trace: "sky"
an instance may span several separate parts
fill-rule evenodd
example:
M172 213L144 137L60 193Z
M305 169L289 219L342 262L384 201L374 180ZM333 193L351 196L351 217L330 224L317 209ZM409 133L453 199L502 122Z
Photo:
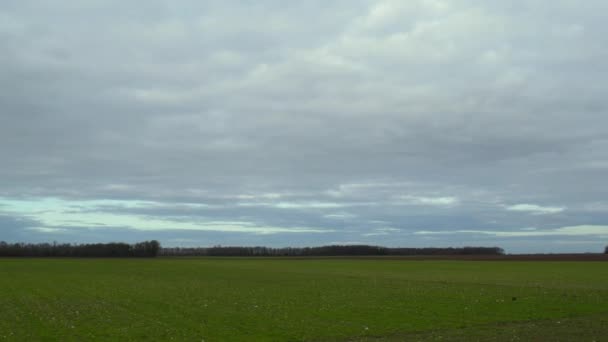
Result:
M165 246L259 245L274 246L310 246L357 243L402 247L500 246L510 253L601 252L608 241L608 108L606 82L608 74L608 29L605 24L606 0L444 1L440 0L230 1L56 1L2 0L0 10L0 240L11 242L92 242L158 240Z

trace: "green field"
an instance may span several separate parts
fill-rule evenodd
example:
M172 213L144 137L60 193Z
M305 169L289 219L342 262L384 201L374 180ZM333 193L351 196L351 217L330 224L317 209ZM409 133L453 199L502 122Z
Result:
M414 261L367 259L324 259L159 258L155 259L0 259L0 341L127 341L131 340L186 341L334 341L522 340L608 341L608 264L601 262Z

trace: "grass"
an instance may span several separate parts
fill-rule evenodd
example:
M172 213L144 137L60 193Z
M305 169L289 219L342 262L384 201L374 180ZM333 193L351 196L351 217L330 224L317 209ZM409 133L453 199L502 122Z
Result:
M160 258L156 259L0 259L0 341L135 341L139 340L182 341L412 341L528 340L599 341L608 339L608 265L602 262L501 262L320 259Z

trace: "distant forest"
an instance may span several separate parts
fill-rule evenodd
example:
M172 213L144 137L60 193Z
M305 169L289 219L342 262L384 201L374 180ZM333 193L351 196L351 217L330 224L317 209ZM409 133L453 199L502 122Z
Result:
M289 247L283 248L224 246L184 248L179 247L167 248L162 248L159 242L154 240L132 244L122 243L66 244L46 243L33 244L29 243L9 243L0 241L0 257L145 257L168 256L233 256L250 257L297 256L363 256L386 255L398 256L419 255L504 255L503 249L498 247L420 248L391 248L367 245L333 245L317 247L307 247L299 248Z
M0 240L0 257L98 257L157 257L161 248L160 243L155 240L131 244L119 243L72 244L42 243L37 244L15 243L11 244Z
M283 248L255 247L239 247L219 246L203 248L161 248L160 255L166 256L362 256L385 255L399 256L418 255L504 255L504 249L496 247L424 248L390 248L378 246L364 245L331 245L329 246L295 248L291 247Z

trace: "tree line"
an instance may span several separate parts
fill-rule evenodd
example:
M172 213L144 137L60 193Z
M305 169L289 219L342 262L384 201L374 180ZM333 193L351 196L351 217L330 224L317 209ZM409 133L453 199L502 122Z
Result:
M76 244L62 243L63 244L51 243L40 243L36 244L30 243L8 243L0 240L0 256L7 257L156 257L159 253L161 249L160 243L154 240L130 244L118 242L108 243Z
M412 248L393 248L369 245L332 245L316 247L291 247L277 248L258 246L253 247L233 246L191 247L180 247L162 248L159 242L154 240L130 244L118 242L85 244L53 243L8 243L0 240L0 257L146 257L167 256L257 256L269 257L274 256L363 256L386 255L391 256L440 255L504 255L504 250L499 247L480 247ZM608 245L603 252L608 255Z
M497 247L470 247L426 248L392 248L368 245L328 245L330 246L310 247L295 247L275 248L258 246L254 247L226 246L182 248L183 247L162 248L160 252L161 256L271 256L367 256L382 255L403 256L426 255L504 255L504 249Z

